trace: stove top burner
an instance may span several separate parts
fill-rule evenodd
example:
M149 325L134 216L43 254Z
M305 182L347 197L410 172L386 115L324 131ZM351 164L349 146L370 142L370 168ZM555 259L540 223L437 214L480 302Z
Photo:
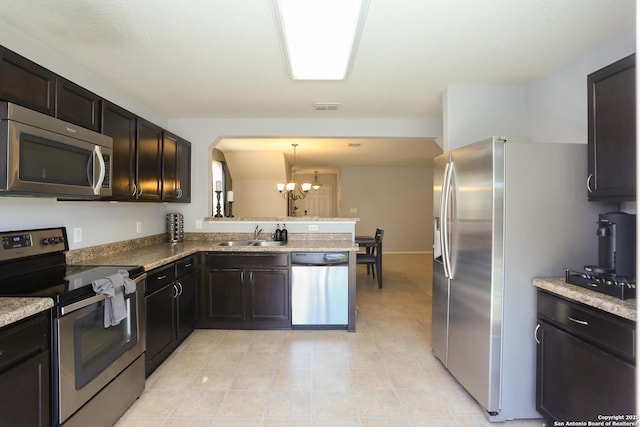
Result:
M128 266L99 266L77 265L63 265L55 268L31 273L7 280L0 280L0 296L27 297L49 297L54 299L54 304L58 305L70 303L95 294L91 285L94 280L105 278L122 270L128 271L132 279L145 272L142 267Z
M63 305L95 294L90 284L94 281L115 274L120 270L128 270L130 278L135 278L144 272L143 267L125 266L67 265L65 261L65 252L69 250L65 227L54 228L0 232L0 296L10 296L17 297L24 296L47 297L53 298L56 305Z
M636 281L622 277L618 277L614 274L606 273L602 273L594 270L581 272L567 269L565 272L565 282L621 299L622 300L632 298L636 298Z

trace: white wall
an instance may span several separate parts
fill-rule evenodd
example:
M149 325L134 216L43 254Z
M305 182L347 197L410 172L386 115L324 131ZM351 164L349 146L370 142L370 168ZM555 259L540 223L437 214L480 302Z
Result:
M526 134L526 89L522 87L488 87L465 85L449 85L443 96L446 100L443 106L443 115L446 126L443 130L444 135L444 151L448 151L486 138L493 135L508 136L521 136Z
M356 216L361 219L356 225L356 235L373 235L377 227L385 230L383 245L383 252L424 252L432 250L433 235L432 224L433 200L433 168L429 167L349 167L341 169L341 177L343 212L348 212L352 209L358 209Z
M619 35L551 74L525 87L498 87L463 85L449 85L443 95L443 131L444 141L443 148L447 151L493 135L504 136L527 136L532 142L579 143L587 144L587 75L623 57L635 52L635 26L622 31Z
M551 75L536 82L527 88L527 134L533 142L556 142L587 143L587 75L617 60L634 53L636 49L635 26L625 30L613 39L599 46L583 56L568 64Z

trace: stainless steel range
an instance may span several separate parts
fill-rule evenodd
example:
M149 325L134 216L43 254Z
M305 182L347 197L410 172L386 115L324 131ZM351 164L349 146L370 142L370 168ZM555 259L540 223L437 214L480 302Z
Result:
M86 266L66 265L64 252L68 250L66 231L64 227L44 229L0 232L0 296L29 296L48 297L54 300L52 332L52 412L53 426L111 426L141 394L144 389L145 313L144 299L146 274L142 267L126 266ZM118 305L125 317L117 325L105 326L104 319L108 295L94 293L92 282L118 274L128 276L136 283L135 292L124 295L124 306Z

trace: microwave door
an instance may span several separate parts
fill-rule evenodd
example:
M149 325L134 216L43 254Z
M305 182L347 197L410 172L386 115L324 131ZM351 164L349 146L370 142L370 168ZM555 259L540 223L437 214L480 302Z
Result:
M65 197L94 198L103 195L103 182L108 174L107 168L113 151L108 147L101 147L92 143L17 122L10 122L9 155L8 159L10 172L5 190L21 194L36 194Z

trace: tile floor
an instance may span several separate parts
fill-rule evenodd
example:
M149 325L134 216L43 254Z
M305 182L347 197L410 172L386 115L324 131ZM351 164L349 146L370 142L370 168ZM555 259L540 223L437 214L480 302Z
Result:
M481 409L432 356L430 347L431 265L428 255L390 255L384 257L384 288L379 291L373 278L367 276L365 266L358 266L357 283L357 331L248 331L196 330L147 381L146 390L116 425L116 427L211 427L215 426L262 427L291 426L340 427L407 426L470 427L491 425L482 414ZM542 420L508 421L504 427L530 427L543 425Z

